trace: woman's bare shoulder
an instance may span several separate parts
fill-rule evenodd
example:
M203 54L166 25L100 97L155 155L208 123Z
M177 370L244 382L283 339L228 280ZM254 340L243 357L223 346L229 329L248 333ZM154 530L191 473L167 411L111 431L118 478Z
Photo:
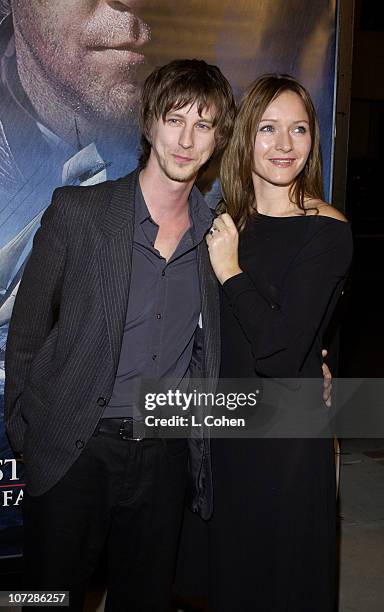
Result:
M311 200L306 202L306 206L319 211L313 210L308 210L308 214L312 215L316 215L328 217L341 221L347 222L348 220L343 213L331 205L323 201L319 200Z

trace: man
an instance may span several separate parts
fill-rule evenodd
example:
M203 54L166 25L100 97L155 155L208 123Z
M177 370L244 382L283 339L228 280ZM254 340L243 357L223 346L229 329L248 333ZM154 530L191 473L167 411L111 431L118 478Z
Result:
M191 22L191 7L184 8L175 0L166 0L159 4L153 0L67 0L1 0L0 10L0 327L8 324L18 286L34 234L55 187L76 184L86 185L120 177L136 166L138 145L137 108L139 90L152 62L167 63L165 57L177 57L182 49L189 49L188 56L207 55L218 35L208 37L206 46L190 45L189 40L194 40ZM204 14L204 19L217 22L217 2ZM0 338L0 368L3 360L3 342ZM199 7L194 6L192 14L199 14ZM195 30L201 26L194 21Z
M0 327L8 323L18 285L34 234L54 188L63 184L90 184L121 176L136 166L137 130L137 100L144 72L148 70L145 53L150 39L150 28L142 14L143 7L149 8L150 0L119 1L75 0L64 2L60 0L10 0L0 9L8 11L0 26L0 270Z
M68 143L77 146L79 134L90 142L103 131L110 134L111 127L116 126L120 129L129 122L129 117L137 103L142 71L145 61L145 48L150 39L150 27L139 15L145 2L141 0L112 2L108 0L69 0L63 3L58 0L47 2L43 0L11 0L11 14L3 28L8 27L9 35L2 37L8 44L3 61L7 66L6 71L16 86L20 85L30 105L27 109L46 127ZM19 94L12 89L11 94Z
M236 110L230 85L217 68L197 60L177 60L151 73L144 86L141 103L143 146L141 169L120 180L86 188L70 187L58 189L44 216L19 289L8 338L6 360L5 412L9 436L14 449L24 454L27 488L24 507L26 582L29 589L69 589L72 609L81 609L85 586L107 541L109 566L107 610L167 610L186 484L187 457L185 440L134 439L133 418L137 405L136 389L141 377L162 381L168 376L182 384L191 376L206 377L215 385L219 364L218 294L203 238L212 223L212 214L193 183L202 167L227 144ZM193 509L207 519L211 512L209 449L205 440L199 438L190 441L191 501Z

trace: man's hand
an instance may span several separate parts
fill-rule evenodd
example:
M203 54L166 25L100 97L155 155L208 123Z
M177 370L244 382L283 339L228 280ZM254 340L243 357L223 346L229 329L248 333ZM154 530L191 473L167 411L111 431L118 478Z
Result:
M323 377L323 399L327 407L331 407L332 403L332 398L331 394L332 388L332 375L327 365L324 361L322 365ZM322 353L324 360L329 352L323 348Z

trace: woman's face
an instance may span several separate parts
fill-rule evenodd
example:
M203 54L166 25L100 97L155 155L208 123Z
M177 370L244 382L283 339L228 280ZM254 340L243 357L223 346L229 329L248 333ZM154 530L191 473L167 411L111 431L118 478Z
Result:
M309 126L309 118L303 102L297 93L290 91L285 91L269 104L264 113L259 125L255 140L254 151L254 165L253 178L255 186L264 182L278 186L290 186L304 167L311 149L311 136Z

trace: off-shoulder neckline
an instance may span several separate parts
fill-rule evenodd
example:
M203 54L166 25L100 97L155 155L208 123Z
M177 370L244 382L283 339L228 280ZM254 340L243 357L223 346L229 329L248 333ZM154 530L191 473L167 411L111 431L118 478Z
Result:
M330 216L318 214L316 215L294 215L280 216L266 215L261 213L257 213L257 216L252 217L255 221L259 217L268 220L277 220L300 219L306 219L313 218L317 219L321 218L322 219L326 219L340 223L348 225L351 223L347 220L336 219L336 218Z

